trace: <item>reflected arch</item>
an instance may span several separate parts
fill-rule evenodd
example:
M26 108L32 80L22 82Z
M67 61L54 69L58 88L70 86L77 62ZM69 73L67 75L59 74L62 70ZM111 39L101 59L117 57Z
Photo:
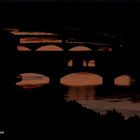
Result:
M62 77L61 76L60 82L62 85L71 86L91 86L102 85L103 79L102 77L96 74L88 72L73 72L75 73L71 73L66 75Z
M70 47L69 51L92 51L92 49L88 47L84 46L75 46L71 48Z
M22 77L22 80L21 81L16 83L16 85L28 90L31 89L38 88L43 86L49 84L50 78L42 74L36 73L23 73L19 75L23 76Z
M35 50L38 51L62 51L64 50L60 47L56 45L44 45L46 46L42 46Z

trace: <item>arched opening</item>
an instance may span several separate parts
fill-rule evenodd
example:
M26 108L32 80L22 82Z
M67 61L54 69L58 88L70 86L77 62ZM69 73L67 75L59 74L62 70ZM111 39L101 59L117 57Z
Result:
M131 77L127 75L122 75L116 78L115 79L114 81L115 85L122 86L130 86L131 84Z
M61 78L60 83L67 86L88 86L97 85L101 85L102 83L102 77L97 75L97 74L90 73L86 72L75 72L77 73L73 73L65 76Z
M68 67L72 67L73 65L73 60L70 60L68 63Z
M68 51L91 51L91 49L85 46L76 46L72 48Z
M23 46L17 46L17 50L20 51L32 51L28 48Z
M90 60L88 63L88 67L95 67L95 60Z
M49 77L45 76L41 74L33 73L24 73L19 75L23 76L22 77L22 81L16 83L16 85L21 87L27 90L33 89L36 88L43 86L47 84L49 84Z
M85 59L83 62L83 67L87 67L87 63Z
M99 51L112 51L112 48L110 47L103 47L99 49L97 50Z
M63 49L58 46L54 45L47 45L43 46L37 49L36 51L63 51Z

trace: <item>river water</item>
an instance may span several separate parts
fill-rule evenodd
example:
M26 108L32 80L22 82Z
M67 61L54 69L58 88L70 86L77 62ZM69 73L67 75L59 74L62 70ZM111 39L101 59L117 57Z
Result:
M140 94L139 90L133 90L130 88L131 84L131 80L129 76L127 75L123 75L115 79L115 87L112 89L106 90L102 85L102 77L99 76L95 74L84 72L80 72L78 73L73 73L61 78L61 83L65 88L66 86L67 90L65 94L64 92L64 98L68 101L73 100L71 101L75 101L79 103L85 107L92 109L97 112L104 113L108 110L110 110L115 109L123 114L126 118L130 116L136 115L140 115ZM22 81L17 83L17 85L22 87L27 90L32 90L49 83L49 78L45 76L40 74L30 73L25 73L27 74L22 74L23 78L23 80ZM54 51L58 51L58 50L62 51L61 49L55 46L47 46L48 50L44 47L42 47L42 50L46 51L52 50ZM21 42L36 42L40 41L36 38L23 38L22 37ZM18 49L20 51L29 51L29 49L24 47L25 46L19 46ZM82 46L77 48L81 51L87 50L90 51L88 49ZM16 32L20 33L25 34L23 33L32 34L30 33L24 32L20 32L16 30L12 32L16 34L18 33ZM41 41L47 41L43 37ZM91 62L90 66L94 65L94 62ZM42 34L44 33L39 33ZM56 40L59 41L61 40ZM47 90L46 93L47 95ZM59 95L59 90L58 93Z

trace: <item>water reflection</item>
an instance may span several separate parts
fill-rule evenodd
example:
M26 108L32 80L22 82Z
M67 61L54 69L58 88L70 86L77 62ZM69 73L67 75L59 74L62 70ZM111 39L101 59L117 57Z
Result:
M130 116L132 116L136 114L140 116L140 95L131 93L126 90L122 90L125 92L120 92L122 91L121 89L117 89L115 86L113 90L108 92L104 87L100 86L86 86L82 87L76 86L78 87L69 87L69 89L66 95L65 94L65 98L67 101L74 100L81 104L85 107L101 113L105 113L107 110L111 110L115 108L115 109L123 114L126 118ZM115 91L119 90L118 91L118 92ZM137 102L136 100L134 99L137 99ZM134 101L135 100L135 103Z
M96 93L94 86L90 86L76 87L71 87L73 86L69 87L68 93L65 95L65 98L68 100L74 100L78 101L85 100L95 100L95 91Z
M131 80L130 76L126 75L122 75L122 76L117 77L114 82L115 82L116 85L125 86L130 86L131 84Z

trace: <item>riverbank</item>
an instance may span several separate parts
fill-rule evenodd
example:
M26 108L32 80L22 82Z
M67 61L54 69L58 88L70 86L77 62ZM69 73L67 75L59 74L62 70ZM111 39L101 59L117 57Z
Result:
M68 137L70 136L74 136L75 133L78 134L81 132L81 136L88 133L93 137L101 133L107 132L107 135L110 137L112 130L114 134L118 135L123 133L124 134L126 130L131 133L135 130L139 130L140 126L140 118L137 116L131 117L127 119L125 119L123 115L115 110L108 111L107 113L103 115L94 111L90 109L87 109L82 106L76 102L72 101L66 102L61 94L60 94L56 98L56 94L44 94L44 89L42 88L43 89L32 93L30 91L30 95L25 93L19 96L15 95L9 104L10 105L7 111L9 120L8 125L10 127L7 127L9 132L16 135L20 134L21 135L30 135L34 136L36 135L47 136L51 133L50 132L54 134L59 133L59 136L64 136L64 132ZM25 92L18 88L18 92L22 93Z

